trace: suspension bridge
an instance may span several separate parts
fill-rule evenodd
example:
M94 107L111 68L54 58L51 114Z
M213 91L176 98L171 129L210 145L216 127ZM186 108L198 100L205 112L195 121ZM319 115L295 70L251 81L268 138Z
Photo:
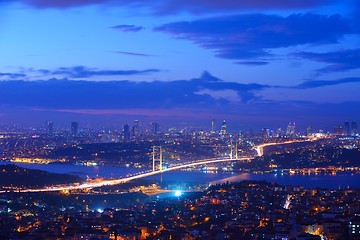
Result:
M194 161L177 165L170 166L166 168L163 168L163 151L161 146L153 146L152 157L152 170L147 171L134 174L123 178L113 179L105 179L98 181L90 182L59 185L48 186L40 188L18 188L10 190L4 190L0 191L0 193L11 192L45 192L68 191L85 189L89 189L106 186L116 185L128 182L134 180L143 178L159 174L165 172L173 171L205 164L226 162L233 161L250 161L255 157L239 157L238 155L237 142L235 146L230 145L230 151L229 155L221 158L211 158ZM253 147L257 152L257 156L263 156L263 147L276 145L293 143L298 141L286 141L288 142L276 143L266 143ZM158 168L156 165L158 162Z

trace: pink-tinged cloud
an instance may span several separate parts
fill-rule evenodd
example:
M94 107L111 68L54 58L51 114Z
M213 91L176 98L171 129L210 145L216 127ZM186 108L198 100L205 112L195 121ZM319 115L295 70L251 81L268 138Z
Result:
M111 117L118 116L122 118L126 116L127 118L142 119L174 120L177 121L187 120L196 121L201 121L213 119L225 119L235 121L259 121L264 120L263 116L259 116L249 111L246 115L242 114L241 115L233 114L233 111L221 113L219 111L215 111L198 109L134 109L54 109L36 108L32 108L33 111L48 113L54 112L59 113L73 114L78 115L76 114L87 116L88 118L99 117ZM276 116L274 119L282 120L282 117Z
M212 113L206 110L192 109L178 109L180 108L172 109L56 109L36 108L32 108L33 111L44 111L64 113L69 113L89 115L117 115L138 116L147 117L170 118L182 118L199 119L215 117L224 117L228 115L224 114Z

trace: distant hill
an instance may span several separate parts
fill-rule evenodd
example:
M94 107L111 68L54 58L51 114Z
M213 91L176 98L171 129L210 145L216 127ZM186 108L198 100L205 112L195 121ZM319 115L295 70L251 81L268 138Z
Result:
M64 174L57 174L39 170L35 170L23 168L12 164L6 165L0 165L0 188L5 186L28 187L39 187L47 185L59 184L79 182L83 182L83 179L79 177L74 175Z

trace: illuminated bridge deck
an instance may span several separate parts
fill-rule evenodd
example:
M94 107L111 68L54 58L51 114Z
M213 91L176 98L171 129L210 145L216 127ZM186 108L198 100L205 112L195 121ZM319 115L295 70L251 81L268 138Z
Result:
M134 180L143 178L166 172L177 170L190 167L212 163L216 163L232 161L248 161L253 159L255 157L243 157L241 158L215 158L205 159L171 167L161 170L142 172L128 177L115 179L107 179L99 181L94 182L78 183L64 185L60 185L41 188L31 189L32 188L22 189L6 190L0 191L0 193L11 192L43 192L66 191L88 189L106 186L116 185L120 184ZM258 156L263 156L263 148L267 146L271 146L284 144L288 144L296 142L312 141L316 139L306 140L294 140L285 142L273 143L265 143L254 147L258 154Z
M234 159L227 158L219 159L206 159L198 161L180 165L171 167L161 170L143 172L129 177L115 179L107 180L103 180L95 182L90 182L79 184L72 184L56 186L52 186L48 187L33 189L21 189L11 190L14 192L47 192L62 191L66 191L86 189L96 188L98 187L116 185L120 184L134 180L156 175L161 173L166 172L177 170L184 168L192 167L211 163L215 163L233 161L247 161L253 159L249 157ZM10 189L5 191L0 191L0 193L10 192Z

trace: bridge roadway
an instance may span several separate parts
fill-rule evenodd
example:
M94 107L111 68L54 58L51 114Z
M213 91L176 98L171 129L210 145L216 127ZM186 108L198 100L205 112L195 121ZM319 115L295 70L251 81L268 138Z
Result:
M165 172L176 170L189 167L211 163L215 163L231 161L243 161L253 159L250 157L246 157L242 158L234 159L226 158L218 159L214 158L208 159L204 159L200 161L192 162L187 164L170 167L162 170L162 171L158 170L154 171L149 170L149 171L128 177L122 178L117 179L103 180L96 182L88 182L80 184L60 185L34 189L24 189L8 190L0 191L0 193L11 192L9 191L16 192L46 192L63 191L67 191L85 189L89 189L98 187L115 185L127 182L133 180L151 176Z
M289 141L278 143L267 143L261 144L257 146L254 147L254 148L257 152L258 156L263 156L263 148L269 146L273 146L277 145L288 144L296 142L303 142L302 140L298 141L295 141L291 140L293 141Z
M198 161L189 163L182 165L178 165L161 170L142 172L128 177L116 179L105 179L100 181L92 182L80 183L82 184L76 183L68 185L60 185L34 189L26 189L6 190L0 191L0 193L11 192L46 192L63 191L67 191L85 189L89 189L98 187L115 185L131 181L132 180L138 179L151 176L165 172L176 170L189 167L211 163L215 163L231 161L249 161L255 157L244 157L242 158L224 158L220 159L216 158L205 159ZM277 145L288 144L296 142L300 142L309 141L309 139L304 140L295 140L283 142L275 143L265 143L254 147L258 154L258 156L263 156L263 147Z
M289 144L294 143L306 142L311 141L315 141L319 139L320 138L316 137L308 136L307 138L298 140L291 140L283 142L282 142L264 143L256 146L255 145L253 149L255 149L258 155L259 156L263 156L263 151L264 147L270 146L281 145Z

